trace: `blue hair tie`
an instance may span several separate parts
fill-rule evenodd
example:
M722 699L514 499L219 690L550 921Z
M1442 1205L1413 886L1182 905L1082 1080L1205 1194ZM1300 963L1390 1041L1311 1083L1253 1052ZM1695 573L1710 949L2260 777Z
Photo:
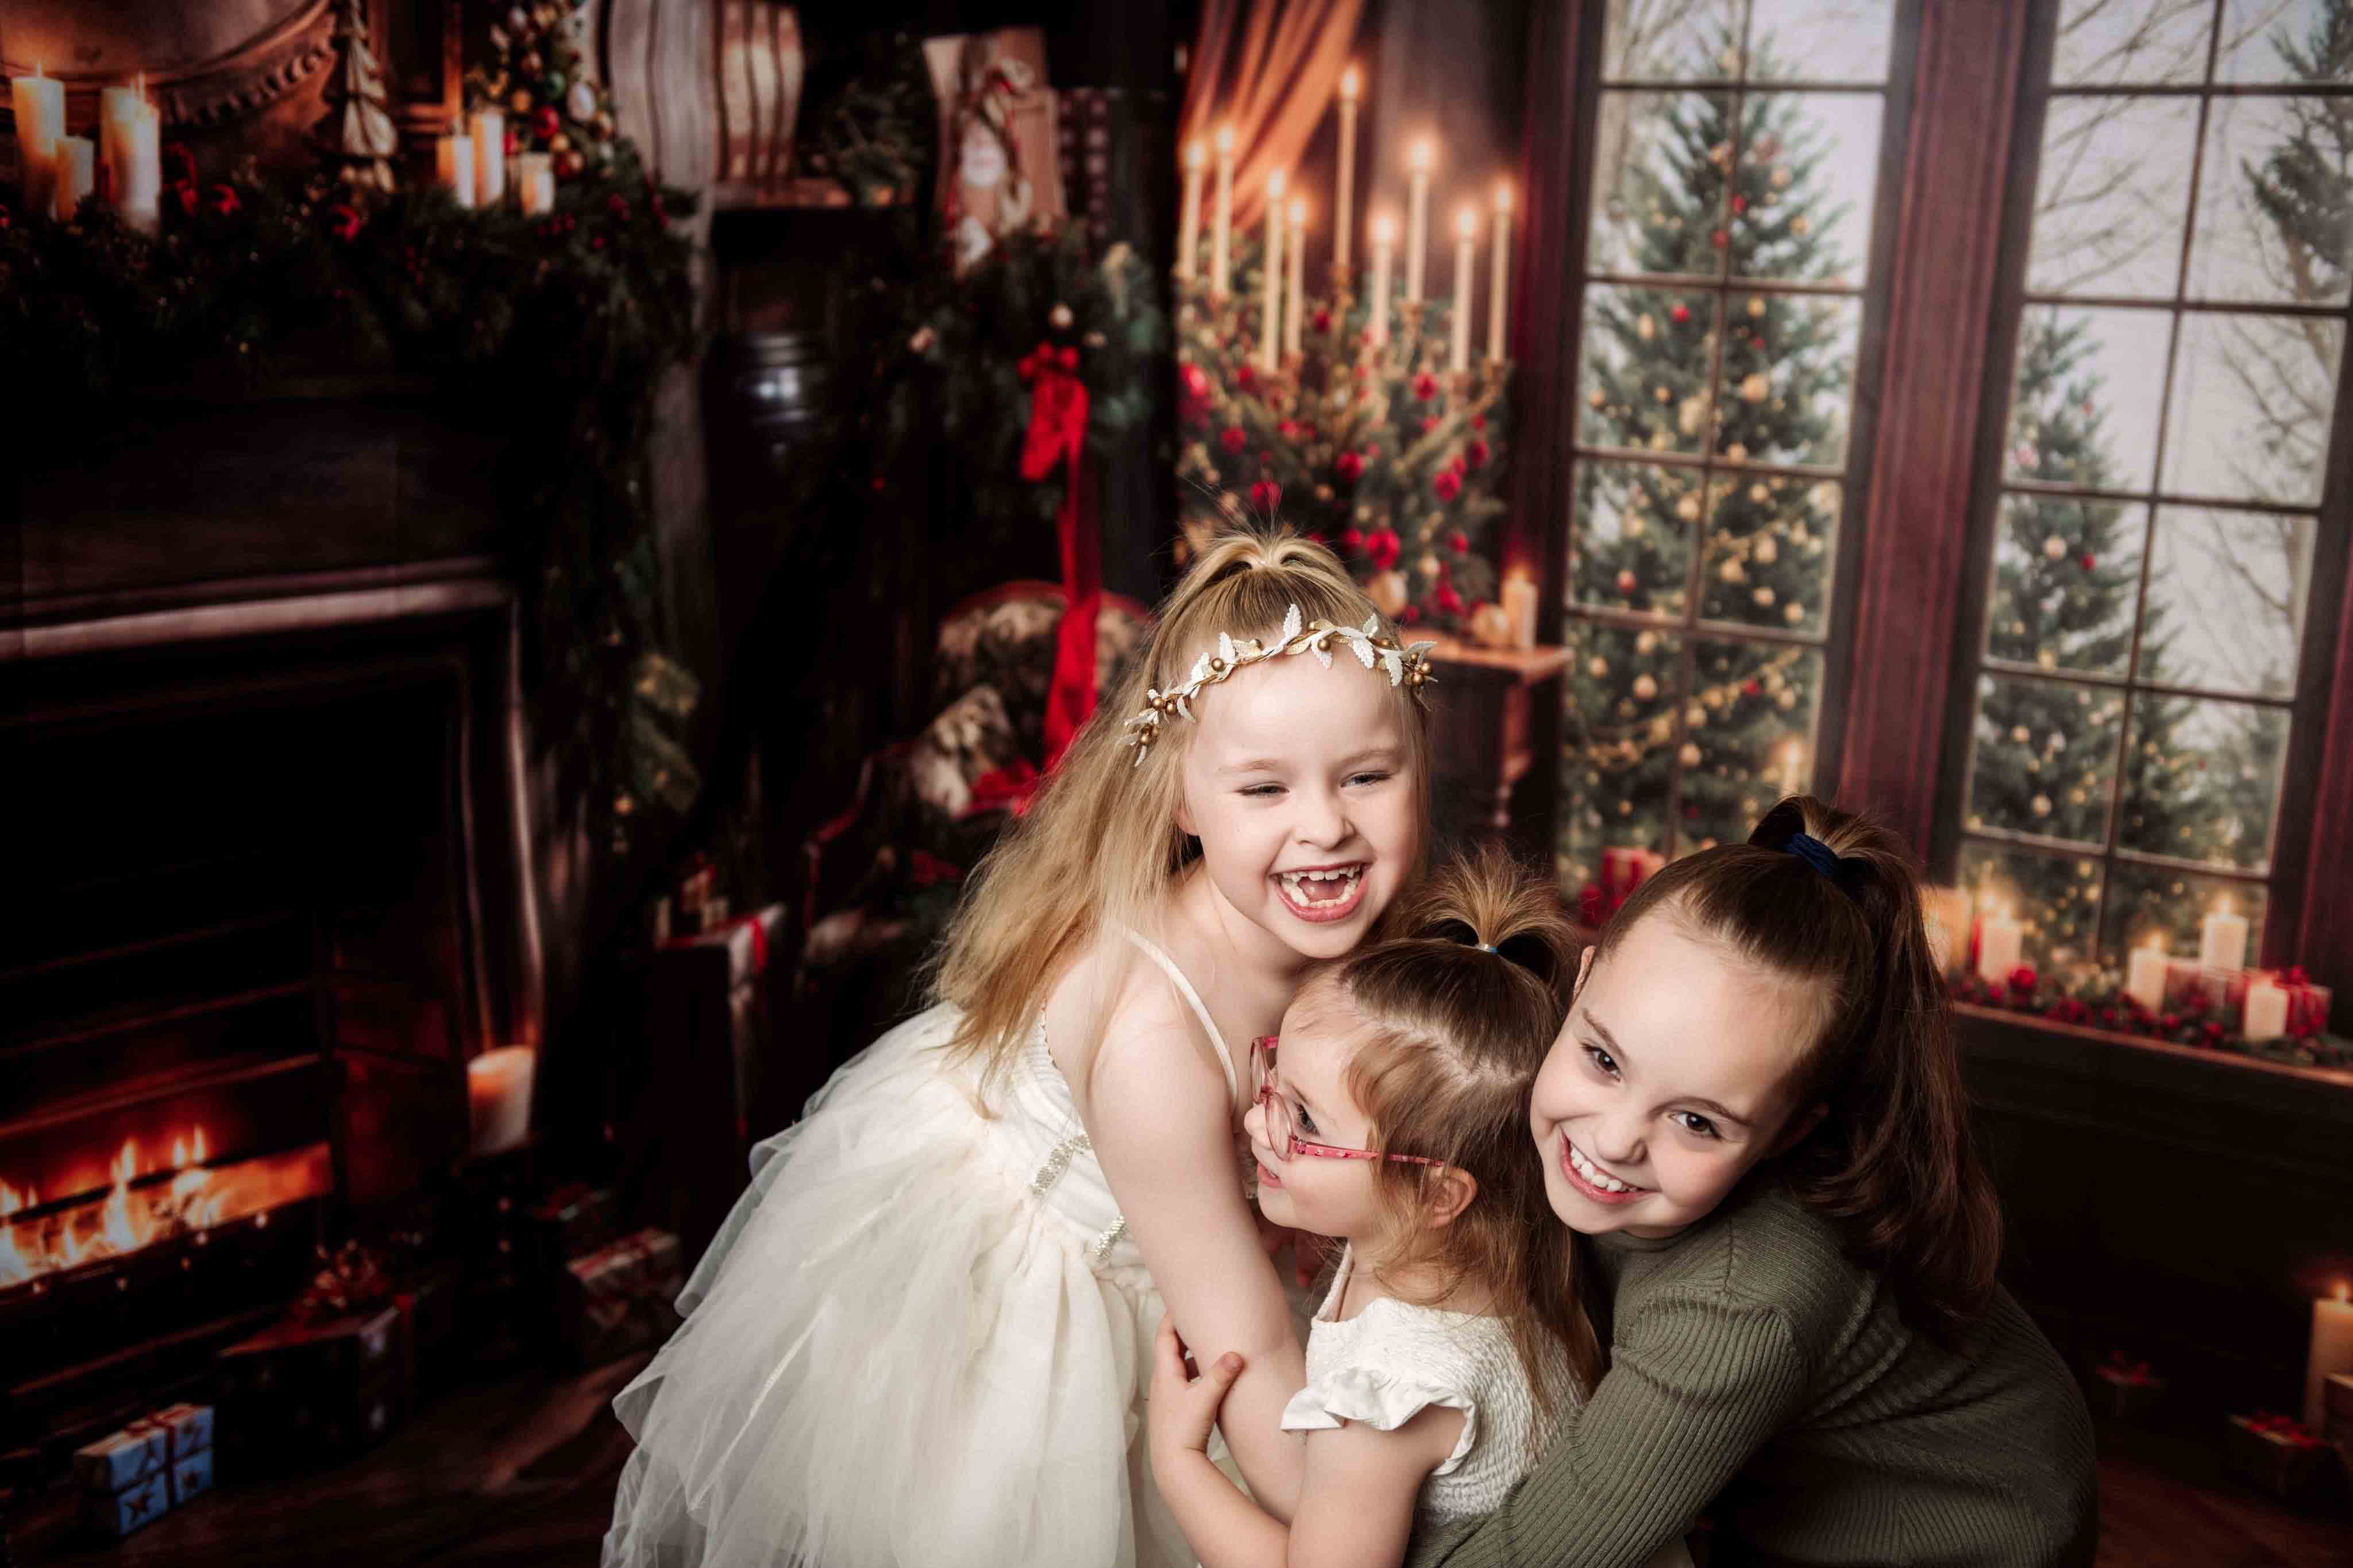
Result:
M1869 863L1858 857L1841 857L1822 841L1804 832L1792 834L1783 847L1812 868L1851 898L1859 898L1856 883Z
M1475 943L1479 951L1482 951L1492 954L1498 952L1495 944L1486 943Z

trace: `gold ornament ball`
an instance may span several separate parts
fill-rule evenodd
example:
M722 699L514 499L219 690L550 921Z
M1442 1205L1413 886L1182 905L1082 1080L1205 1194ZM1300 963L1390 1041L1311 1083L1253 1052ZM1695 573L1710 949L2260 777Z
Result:
M1694 495L1686 495L1677 502L1677 513L1679 518L1686 521L1694 521L1698 519L1701 508L1699 499Z
M1764 401L1769 394L1769 384L1767 377L1761 373L1753 373L1745 378L1740 386L1740 395L1746 401L1755 404Z
M518 89L512 95L509 101L512 111L519 115L528 112L533 106L533 96L528 89Z
M1678 754L1679 763L1685 768L1697 767L1704 758L1700 749L1695 743L1687 742L1681 748Z
M1748 456L1748 449L1741 443L1736 442L1729 445L1725 449L1725 455L1727 460L1736 463L1745 462Z
M1408 584L1402 574L1391 570L1377 574L1365 584L1367 596L1383 616L1394 618L1401 613L1409 602Z
M1470 625L1471 633L1475 641L1489 647L1503 647L1510 645L1513 630L1511 617L1500 604L1488 603L1481 605L1472 615Z
M1658 690L1657 682L1652 676L1645 673L1637 676L1631 686L1632 694L1637 700L1647 702L1654 699Z
M1785 607L1784 618L1789 624L1793 626L1802 623L1805 616L1804 608L1800 603L1792 602Z
M548 150L552 153L560 154L571 149L571 142L568 135L560 132L551 138Z
M1765 314L1766 307L1764 300L1760 296L1751 295L1746 305L1746 313L1752 318L1760 318Z

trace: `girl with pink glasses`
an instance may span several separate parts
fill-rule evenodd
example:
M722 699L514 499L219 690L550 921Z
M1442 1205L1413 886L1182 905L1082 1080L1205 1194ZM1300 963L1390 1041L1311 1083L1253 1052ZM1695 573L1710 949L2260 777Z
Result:
M1552 1230L1542 1167L1525 1157L1530 1088L1554 1036L1573 958L1570 930L1550 889L1494 854L1444 868L1399 913L1400 935L1317 967L1284 1013L1281 1034L1254 1043L1255 1105L1247 1118L1262 1212L1272 1221L1343 1242L1337 1273L1310 1330L1304 1386L1282 1410L1281 1428L1306 1433L1303 1485L1288 1520L1256 1504L1207 1455L1213 1421L1232 1439L1242 1413L1223 1402L1241 1362L1205 1352L1202 1375L1188 1372L1181 1314L1161 1323L1148 1411L1153 1465L1161 1490L1205 1568L1333 1563L1361 1568L1402 1562L1409 1538L1493 1511L1533 1465L1564 1415L1602 1375L1602 1352L1571 1279L1575 1253ZM1690 1561L1679 1541L1651 1558L1652 1568L1683 1568Z

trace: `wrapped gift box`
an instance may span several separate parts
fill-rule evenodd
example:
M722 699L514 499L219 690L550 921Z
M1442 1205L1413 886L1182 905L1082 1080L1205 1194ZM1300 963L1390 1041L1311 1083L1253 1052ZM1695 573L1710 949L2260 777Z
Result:
M269 1392L290 1381L323 1381L342 1384L353 1384L397 1359L401 1312L396 1303L371 1310L312 1324L284 1321L220 1352L216 1363L225 1397Z
M674 1234L649 1227L568 1261L560 1286L558 1325L561 1341L577 1365L596 1365L669 1335L679 1321L672 1304L683 1285L678 1238Z
M153 1412L146 1420L164 1428L167 1438L168 1457L175 1462L212 1447L215 1412L211 1406L182 1402Z
M211 1489L214 1478L214 1455L209 1447L174 1458L170 1471L170 1502L175 1508Z
M170 1460L170 1436L166 1429L151 1420L142 1420L76 1451L73 1466L77 1484L85 1493L111 1496L140 1486L164 1474Z
M2331 1449L2295 1420L2281 1415L2229 1415L2225 1429L2225 1458L2229 1468L2239 1476L2276 1497L2290 1498L2300 1491L2314 1479Z
M370 1446L394 1426L408 1405L403 1310L394 1304L317 1323L282 1322L220 1352L216 1362L221 1417L215 1444L221 1462L234 1475L259 1473L346 1457Z
M2147 1363L2129 1362L2119 1356L2095 1366L2090 1391L2094 1406L2100 1413L2122 1420L2131 1420L2146 1413L2159 1400L2167 1386L2166 1381L2153 1373Z
M83 1500L83 1517L93 1530L115 1538L124 1537L159 1518L172 1506L168 1473L161 1467L143 1479L115 1492L87 1494Z

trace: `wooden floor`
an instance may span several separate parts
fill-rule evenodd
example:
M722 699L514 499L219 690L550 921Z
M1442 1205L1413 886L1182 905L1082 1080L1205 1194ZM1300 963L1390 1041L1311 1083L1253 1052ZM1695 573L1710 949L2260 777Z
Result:
M639 1357L575 1378L529 1376L443 1394L367 1458L301 1480L225 1488L120 1543L93 1542L77 1533L62 1501L17 1520L12 1543L19 1565L236 1564L239 1568L593 1568L628 1439L609 1414L608 1401L643 1363ZM2103 1432L2101 1568L2353 1568L2353 1506L2340 1500L2316 1512L2292 1510L2226 1478L2208 1447L2122 1427Z

